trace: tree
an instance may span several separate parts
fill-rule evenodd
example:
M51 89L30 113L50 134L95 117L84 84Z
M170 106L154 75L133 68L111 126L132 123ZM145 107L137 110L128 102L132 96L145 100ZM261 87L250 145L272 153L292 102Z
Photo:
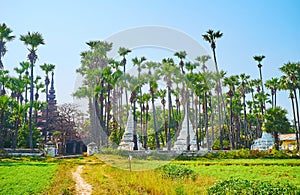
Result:
M181 69L183 75L185 73L183 67L184 69L184 64L183 59L185 59L187 54L186 51L181 51L177 52L173 55L179 58L180 60L179 65Z
M264 131L268 132L269 133L273 133L275 140L275 147L278 151L279 149L279 144L278 133L281 133L285 131L290 128L290 124L287 117L286 118L287 111L284 109L280 107L273 107L275 108L271 108L267 109L264 116L265 120L262 127Z
M260 83L262 91L263 94L264 92L264 88L262 74L262 69L261 71L262 66L261 61L266 57L263 55L259 56L254 56L253 58L256 62L257 60L258 65L257 65L259 69L260 79ZM262 108L262 115L263 113L265 108L263 110ZM265 101L263 104L264 106L265 107Z
M126 71L126 55L127 55L132 51L128 49L123 47L120 47L118 51L119 55L123 58L121 62L123 65L123 73L125 77ZM123 90L124 89L125 91L126 105L126 109L128 109L128 94L126 88L125 88L121 88L122 92ZM126 119L128 117L128 113L126 110L127 115Z
M0 69L3 69L2 57L4 57L4 55L5 55L7 51L6 47L6 43L13 40L16 37L13 35L11 35L12 31L9 27L7 27L5 23L1 24L0 25Z
M265 84L266 88L270 89L272 98L272 108L276 107L276 98L277 100L276 96L277 90L279 86L279 79L277 78L271 78L271 79L266 81Z
M214 62L215 64L216 74L219 75L219 70L217 62L216 53L216 39L221 38L223 35L224 34L219 31L214 32L213 30L209 30L205 33L207 34L202 35L203 39L211 44L211 48L213 52ZM222 92L221 84L221 80L219 78L218 81L217 80L219 90L217 90L218 102L218 115L219 121L220 137L220 145L223 150L223 131L221 126L223 122L222 120L221 113L221 101L224 107L224 102ZM221 98L221 100L219 99ZM225 113L225 110L224 111Z
M28 50L29 50L30 54L29 52L28 58L30 62L30 68L31 72L30 77L30 99L29 118L29 141L31 150L33 150L33 146L32 121L32 112L34 97L34 89L33 84L34 86L33 79L33 68L36 61L38 57L36 53L37 47L40 45L44 45L44 40L41 34L37 32L32 32L34 33L28 32L28 34L20 36L20 40L23 41L26 46L29 46Z

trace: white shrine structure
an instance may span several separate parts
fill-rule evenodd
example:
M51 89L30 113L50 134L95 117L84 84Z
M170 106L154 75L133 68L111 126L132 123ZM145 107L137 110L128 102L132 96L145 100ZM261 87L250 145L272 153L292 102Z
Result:
M270 133L262 132L262 137L258 139L254 140L253 145L251 145L251 150L257 150L262 151L272 149L274 144L274 139Z
M134 118L132 112L132 110L130 110L127 122L127 127L126 125L125 131L122 137L122 139L118 147L119 150L127 150L132 151L134 147L133 135L134 133ZM138 150L144 150L140 141L137 134L138 146Z
M181 127L179 134L176 140L172 149L172 150L177 151L183 151L187 150L187 138L188 132L189 132L190 142L190 151L196 151L197 149L197 142L195 133L191 122L188 118L187 115L187 110L189 109L185 109L185 116L183 121ZM187 130L189 129L189 131Z

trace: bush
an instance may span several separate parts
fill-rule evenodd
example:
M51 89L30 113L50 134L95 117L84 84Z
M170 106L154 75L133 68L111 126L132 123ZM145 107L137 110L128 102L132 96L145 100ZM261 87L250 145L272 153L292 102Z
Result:
M213 150L221 150L220 141L218 138L213 144L212 147ZM225 149L229 149L230 147L230 142L227 140L223 140L223 148Z
M229 179L231 180L227 180L219 182L212 186L208 188L208 194L221 195L232 194L236 195L245 194L250 195L254 194L269 195L275 195L294 194L298 194L300 193L300 189L298 189L294 186L288 183L284 185L278 183L274 184L266 182L258 181L254 181L235 179Z
M196 173L191 169L185 166L179 165L174 165L170 164L168 165L162 166L162 167L158 169L161 171L162 176L167 178L176 179L190 178L195 179L196 177Z

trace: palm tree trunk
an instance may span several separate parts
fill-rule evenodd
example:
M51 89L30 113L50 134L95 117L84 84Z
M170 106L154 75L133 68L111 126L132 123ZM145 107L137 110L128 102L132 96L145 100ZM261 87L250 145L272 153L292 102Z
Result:
M204 102L203 107L204 115L204 119L205 131L206 135L207 149L210 150L209 138L208 125L208 112L207 105L207 101L206 92L204 95Z
M152 105L153 113L154 129L155 135L156 147L158 151L160 149L160 145L158 133L157 126L157 116L154 101L155 103L154 95L152 92L151 96L152 94Z
M1 110L1 114L0 121L1 119L0 124L0 149L3 149L4 146L3 141L3 137L4 123L4 116L5 118L4 114L5 110L4 112L4 107L2 111Z
M195 103L195 120L196 134L196 139L197 151L201 150L200 149L199 142L199 133L198 129L199 127L198 112L198 107L196 103L196 100ZM200 97L198 103L200 104ZM199 112L200 114L200 109ZM197 99L197 96L196 97Z
M147 146L148 136L148 131L147 133L148 129L148 117L149 119L148 110L148 103L147 101L146 115L145 128L144 141L143 145L144 143L144 149L147 150Z
M187 89L186 94L186 113L187 117L186 115L187 121L187 151L190 151L190 130L189 128L190 124L189 126L190 121L189 108L189 91L187 88L186 91Z
M34 148L33 147L33 134L32 117L33 103L34 99L33 94L34 94L33 89L34 91L33 87L34 89L33 83L34 85L33 76L33 64L31 61L31 72L30 83L31 81L30 86L30 100L29 117L29 145L32 152Z
M247 121L246 106L245 95L243 95L243 107L244 121L244 125L243 123L244 130L243 134L245 135L245 145L248 146L248 130L247 126L248 128Z
M134 145L133 150L138 150L138 146L137 133L136 126L137 122L136 117L136 102L134 102L133 105L133 110L134 124L133 139Z
M296 117L295 110L294 100L291 96L292 109L293 111L294 125L296 137L297 147L298 152L300 149L299 136L298 132L299 134L299 131L297 127ZM290 93L292 94L292 90Z
M221 82L219 76L219 71L217 63L215 48L213 46L212 48L214 59L216 71L218 77L218 81L219 89L221 90L217 90L218 102L218 114L219 120L218 124L220 131L220 146L223 151L223 128L222 130L223 119L221 119L221 112L220 105L221 107L220 103L222 100L222 103L224 107L224 114L227 115L225 114L226 112L223 95L221 89ZM221 101L220 100L221 97Z
M168 86L168 125L167 140L167 146L168 150L171 150L171 132L170 127L171 129L170 125L171 127L171 106L172 108L171 101L171 95L170 86Z
M229 124L230 131L229 129L230 135L230 140L232 148L233 149L235 149L234 139L233 126L233 119L232 121L233 117L232 102L232 97L230 97L230 126Z
M295 97L295 104L297 116L296 114L297 117L298 127L298 137L299 135L300 125L299 110L298 97L297 99L296 89L293 89ZM298 138L299 140L299 137Z

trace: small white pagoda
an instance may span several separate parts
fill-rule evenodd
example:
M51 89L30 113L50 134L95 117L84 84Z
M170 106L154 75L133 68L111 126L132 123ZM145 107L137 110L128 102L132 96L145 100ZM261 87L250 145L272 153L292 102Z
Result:
M126 126L124 134L123 134L121 142L118 147L119 150L127 150L132 151L134 147L133 135L134 133L134 118L132 112L132 110L130 110L127 122L127 126ZM137 134L138 146L138 150L144 150L140 141Z
M251 150L257 150L262 151L272 149L274 144L274 140L273 136L269 133L265 132L262 132L262 137L255 140L254 141L252 146L251 144Z
M172 149L172 150L179 151L183 151L187 150L187 138L188 132L189 132L190 142L190 150L193 151L197 150L197 142L195 133L191 122L188 118L187 115L187 109L186 108L185 115L180 131L178 136L176 140ZM189 129L189 131L187 130Z

